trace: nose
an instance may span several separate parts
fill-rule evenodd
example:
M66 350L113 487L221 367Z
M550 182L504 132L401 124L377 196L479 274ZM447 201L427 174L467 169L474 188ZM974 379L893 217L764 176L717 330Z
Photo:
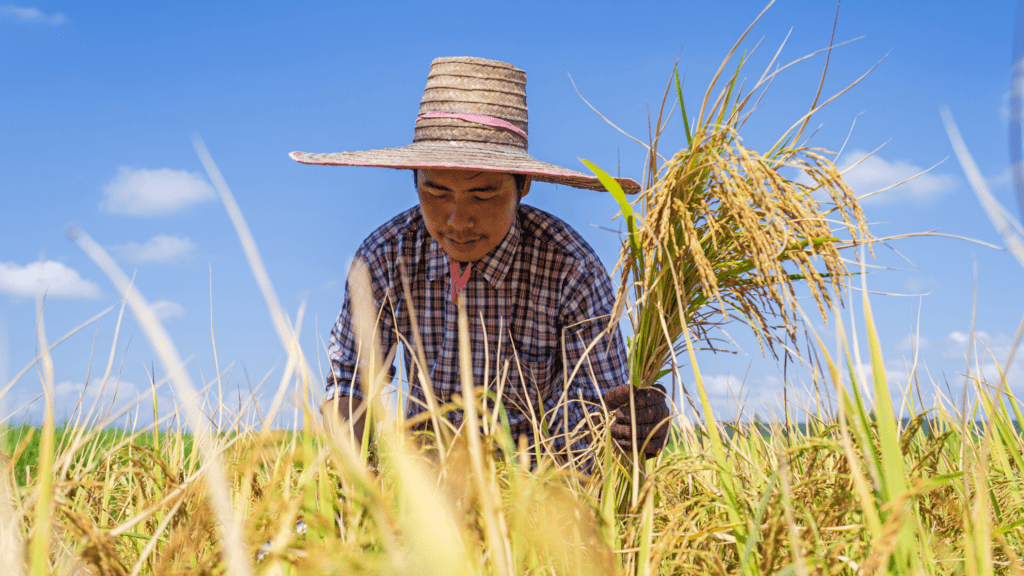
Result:
M476 218L468 199L457 199L452 201L449 207L448 225L450 229L456 232L463 232L471 230L476 222Z

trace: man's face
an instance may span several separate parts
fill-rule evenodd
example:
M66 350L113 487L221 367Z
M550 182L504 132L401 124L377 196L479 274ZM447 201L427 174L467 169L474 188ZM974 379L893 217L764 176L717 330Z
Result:
M418 192L421 209L427 229L432 237L453 260L464 262L473 262L483 257L500 243L511 228L518 206L517 192L513 176L509 174L468 170L438 169L419 169L417 179ZM526 196L531 185L528 177L521 196Z

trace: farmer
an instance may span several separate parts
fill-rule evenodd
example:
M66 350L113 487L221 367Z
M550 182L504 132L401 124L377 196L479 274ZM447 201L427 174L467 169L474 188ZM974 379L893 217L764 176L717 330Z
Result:
M382 225L363 241L354 256L367 264L375 302L383 307L378 326L383 355L403 339L409 384L408 418L424 413L429 403L416 372L423 368L439 406L461 392L458 346L458 306L465 306L469 318L474 383L500 394L514 441L523 436L533 445L535 421L546 427L541 437L558 453L572 437L574 450L586 448L589 430L585 410L600 414L602 401L613 414L612 433L616 443L631 451L633 429L640 450L655 455L666 443L669 412L663 387L632 391L627 374L627 355L617 324L610 324L615 295L608 273L586 241L563 220L521 202L535 180L603 191L598 179L533 159L527 152L526 73L510 64L476 58L436 58L432 63L411 146L391 149L321 154L294 152L289 155L299 163L410 169L420 202ZM351 419L357 439L363 437L365 411L357 409L365 397L358 376L358 347L352 315L351 284L347 283L344 302L329 341L330 374L326 377L327 399L320 411ZM418 329L427 366L419 366L413 330ZM630 179L618 180L629 193L640 187ZM461 410L446 413L456 427L461 423ZM403 271L409 285L410 303L403 289Z

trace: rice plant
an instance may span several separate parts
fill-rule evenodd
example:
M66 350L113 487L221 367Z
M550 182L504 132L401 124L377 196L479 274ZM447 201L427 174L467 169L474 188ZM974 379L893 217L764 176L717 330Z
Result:
M629 203L616 181L592 163L584 160L618 201L628 229L620 260L620 305L628 308L634 335L630 344L633 384L644 389L670 372L671 359L686 350L684 331L706 341L713 350L712 330L733 315L748 323L762 347L797 343L795 281L806 284L824 320L834 298L841 300L842 282L850 276L839 250L872 240L860 204L829 157L829 151L799 142L804 128L820 107L817 97L806 115L800 119L764 154L745 147L739 132L774 77L789 66L775 69L778 52L752 89L745 91L740 77L749 56L744 52L731 75L719 85L726 67L757 20L755 19L720 65L706 92L694 122L688 117L677 68L666 91L649 146L646 186L639 199ZM658 149L666 100L674 86L688 146L664 161ZM780 338L776 327L785 329Z

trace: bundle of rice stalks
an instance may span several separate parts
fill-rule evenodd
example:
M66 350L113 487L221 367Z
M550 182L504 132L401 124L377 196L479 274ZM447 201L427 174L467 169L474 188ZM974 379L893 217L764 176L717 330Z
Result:
M693 127L688 120L677 69L674 82L686 130L687 146L666 161L657 152L665 101L649 151L649 167L645 188L636 202L629 203L617 183L594 165L584 160L618 200L629 229L620 260L621 276L619 303L622 308L632 292L633 305L628 309L634 335L629 341L632 383L641 388L650 386L667 373L676 353L684 351L689 333L715 350L713 331L735 314L754 330L763 354L766 346L776 356L776 347L797 343L796 282L804 280L824 319L834 300L841 300L842 281L849 273L839 251L870 239L862 209L826 151L797 143L811 115L819 109L817 97L809 112L788 130L769 151L762 153L745 147L739 132L751 112L746 110L754 94L785 67L769 73L775 58L752 90L746 93L737 82L746 54L713 102L712 95L725 67L742 41L742 36L715 74ZM640 202L639 215L632 207Z

